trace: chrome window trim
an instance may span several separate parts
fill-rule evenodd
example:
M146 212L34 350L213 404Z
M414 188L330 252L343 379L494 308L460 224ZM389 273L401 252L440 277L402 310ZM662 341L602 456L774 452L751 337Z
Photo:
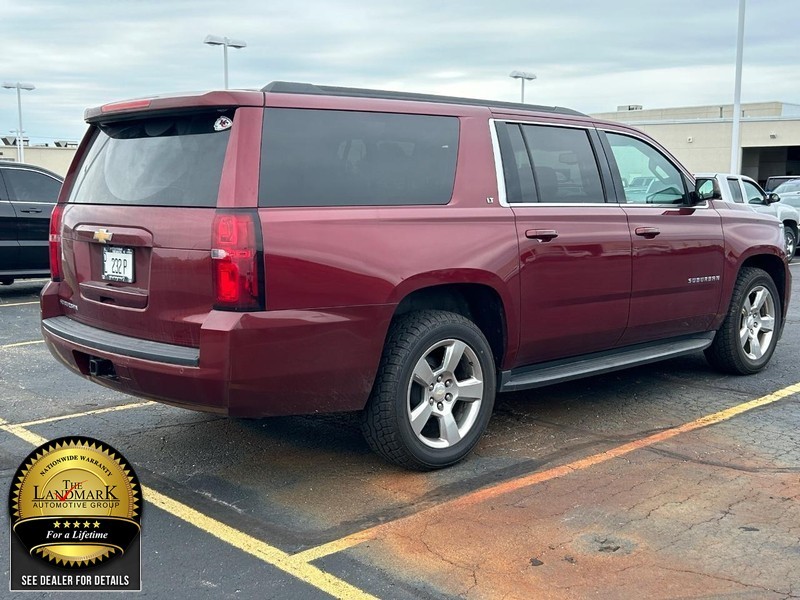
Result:
M495 165L495 171L498 194L498 203L504 207L511 207L507 200L506 186L505 185L503 164L499 146L499 141L496 129L496 119L490 117L489 122L490 135Z
M26 171L36 173L48 177L61 184L63 183L51 174L34 169L29 168L25 167L17 167L19 166L10 167L6 165L0 165L0 170L5 171L13 171L11 170L20 171Z
M496 128L498 122L514 124L524 124L559 127L565 127L584 130L588 133L594 126L584 126L561 124L542 121L529 121L506 119L490 118L490 131L495 165L495 169L498 186L499 201L500 205L508 208L515 207L568 207L591 206L604 206L619 207L624 205L615 201L605 202L556 202L508 203L505 185L503 165Z
M600 203L594 202L590 203L586 202L538 202L534 203L516 203L509 205L513 208L522 207L540 207L544 208L549 207L584 207L588 206L595 207L612 207L619 208L625 205L614 202L604 202ZM649 205L653 207L657 205Z
M541 126L548 126L564 128L581 129L585 130L596 129L595 125L589 124L580 125L564 123L557 123L550 121L504 119L492 118L492 121L501 121L505 123L534 125Z
M695 205L679 204L652 204L630 203L620 203L619 205L623 207L631 207L654 208L664 209L665 208L675 208L679 209L683 208L696 209L703 209L710 208L708 201L704 201L703 203Z
M546 202L518 203L510 204L507 200L502 159L496 128L498 122L506 123L539 125L561 127L567 127L589 131L590 129L623 135L629 135L612 129L597 128L593 126L565 124L559 124L543 121L530 121L506 119L489 118L490 132L495 165L495 171L500 205L508 208L515 207L571 207L590 206L597 207L601 206L622 208L627 207L658 208L681 208L704 209L710 208L708 201L693 206L670 204L644 204L614 201L595 203L550 203ZM630 137L636 138L650 146L656 151L661 152L658 148L653 147L646 137L631 134ZM683 167L679 167L669 160L682 174L687 175L693 180L694 176L687 172Z
M18 203L33 204L47 206L54 206L58 202L40 202L24 200L17 200L13 201L9 200L0 200L0 203L9 203L7 204Z

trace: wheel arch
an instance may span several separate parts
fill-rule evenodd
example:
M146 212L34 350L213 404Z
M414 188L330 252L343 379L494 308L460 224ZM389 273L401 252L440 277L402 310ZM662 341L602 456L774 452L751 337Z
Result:
M787 290L786 267L783 259L775 255L760 254L749 257L741 264L740 269L747 267L753 267L761 269L768 273L774 282L779 294L781 305L782 324L785 320L787 309Z
M492 350L496 366L500 368L503 361L508 357L509 347L509 317L506 304L498 291L492 286L482 283L449 283L421 287L407 293L398 303L394 313L393 319L410 312L428 309L443 310L462 315L475 323L487 339Z

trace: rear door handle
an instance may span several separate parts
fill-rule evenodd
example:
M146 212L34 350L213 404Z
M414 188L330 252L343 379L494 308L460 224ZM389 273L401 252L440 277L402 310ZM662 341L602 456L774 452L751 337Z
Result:
M42 211L41 209L35 208L23 208L25 209L20 209L20 212L25 213L41 213Z
M526 237L530 239L537 239L541 241L549 241L559 236L557 230L552 230L532 229L525 232Z
M659 229L655 227L638 227L634 230L636 235L648 238L653 238L661 233Z

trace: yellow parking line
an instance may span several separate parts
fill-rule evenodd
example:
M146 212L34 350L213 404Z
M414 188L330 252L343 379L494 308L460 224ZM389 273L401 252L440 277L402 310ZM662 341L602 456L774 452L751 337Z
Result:
M0 429L12 434L35 446L39 446L47 441L47 439L32 432L19 425L9 424L5 419L0 419Z
M619 446L561 466L534 473L483 488L448 501L440 503L407 516L372 527L305 551L301 554L313 560L344 550L365 541L375 539L381 531L429 512L444 509L451 511L485 501L524 488L568 475L625 455L636 450L643 449L682 434L717 424L754 409L765 406L794 395L800 393L800 382L767 395L700 418L695 420Z
M9 307L20 306L38 304L41 302L37 301L31 301L29 302L7 303L0 303L0 307Z
M0 350L11 348L44 343L44 340L33 340L35 341L30 341L14 343L4 345L0 345Z
M24 427L28 427L48 423L77 418L137 408L143 407L156 404L156 401L144 401L90 410L82 412L40 419L11 425L7 426Z
M293 559L311 563L320 558L343 551L369 540L374 539L373 530L369 529L350 535L306 550L293 555Z
M170 514L236 548L237 548L334 597L346 600L378 600L376 597L323 570L262 541L206 515L147 486L142 486L143 499ZM47 439L18 425L13 425L0 418L0 429L14 435L35 446L39 446L47 442Z
M145 500L223 541L309 584L338 598L349 599L374 599L375 597L303 560L298 560L290 555L266 543L206 515L186 505L169 498L150 488L142 487Z
M537 472L475 491L396 520L378 525L296 554L291 555L146 486L142 486L145 499L168 513L237 548L337 598L350 599L374 599L370 594L310 564L314 560L342 551L377 537L381 531L435 510L445 509L450 510L472 505L521 489L568 475L648 447L680 435L726 421L749 411L772 404L800 392L800 382L761 397L702 417L695 420L555 468ZM0 429L12 434L35 446L45 443L47 439L28 430L21 425L13 425L0 418Z

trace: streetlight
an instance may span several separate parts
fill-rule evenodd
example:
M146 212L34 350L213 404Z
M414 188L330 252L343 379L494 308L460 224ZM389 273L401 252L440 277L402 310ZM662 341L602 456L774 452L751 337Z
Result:
M212 45L219 45L223 46L224 64L224 88L228 90L228 47L230 47L238 49L246 47L246 42L219 36L211 35L207 35L204 41L205 44Z
M532 73L514 70L508 75L512 78L521 80L521 103L525 103L525 81L531 81L536 79L538 77Z
M743 49L743 45L745 21L745 8L746 0L739 0L738 27L736 59L734 99L732 119L732 130L731 153L730 172L736 174L740 173L741 166L740 161L741 154L740 145L741 90Z
M3 82L2 87L6 89L17 89L18 119L18 128L17 137L18 155L17 159L20 163L24 162L23 137L22 112L21 103L21 90L25 90L30 91L35 89L34 84L15 82L17 83Z

